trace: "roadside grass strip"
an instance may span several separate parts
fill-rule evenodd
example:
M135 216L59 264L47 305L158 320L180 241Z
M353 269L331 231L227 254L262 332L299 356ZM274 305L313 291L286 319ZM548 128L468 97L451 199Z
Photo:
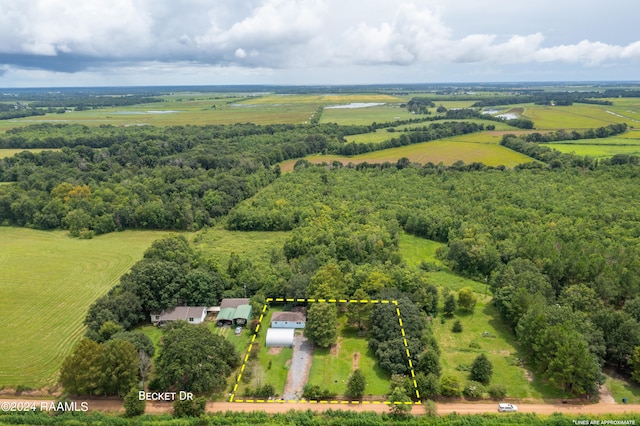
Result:
M338 405L421 405L420 399L420 395L417 385L412 356L409 350L401 314L397 300L389 300L367 299L360 300L356 299L317 299L311 298L307 299L301 298L267 298L265 303L262 308L258 323L256 327L256 331L252 336L244 356L243 361L232 392L228 402L241 403L304 403ZM243 374L245 370L256 339L261 330L261 325L269 306L272 302L281 303L287 302L308 303L351 303L392 304L396 306L396 313L400 327L408 363L409 364L411 377L414 387L417 402L366 401L354 400L312 400L302 399L298 400L292 399L287 400L283 399L236 399L236 394Z

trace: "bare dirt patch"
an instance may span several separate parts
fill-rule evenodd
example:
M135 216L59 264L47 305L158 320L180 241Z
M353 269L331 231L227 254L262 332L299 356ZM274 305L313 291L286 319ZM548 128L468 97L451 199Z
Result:
M524 370L525 378L526 378L528 382L533 382L534 379L532 373L528 370Z
M270 355L278 355L281 353L282 349L282 347L270 347L267 353Z
M333 356L338 356L340 349L340 339L338 339L338 341L334 344L331 345L330 350L330 355Z
M360 357L360 353L359 352L355 352L353 355L352 364L352 370L354 370L358 369Z

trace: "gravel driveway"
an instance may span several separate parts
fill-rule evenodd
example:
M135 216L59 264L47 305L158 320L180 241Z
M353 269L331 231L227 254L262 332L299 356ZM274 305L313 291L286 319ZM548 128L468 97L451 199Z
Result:
M294 337L293 350L293 354L284 391L283 398L287 400L301 399L304 387L307 382L312 361L313 355L313 344L304 337L302 333L296 333Z

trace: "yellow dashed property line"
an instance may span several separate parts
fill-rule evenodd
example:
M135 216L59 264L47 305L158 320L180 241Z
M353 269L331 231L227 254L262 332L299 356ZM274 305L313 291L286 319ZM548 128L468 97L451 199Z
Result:
M402 405L422 405L419 400L420 396L415 378L415 372L409 350L401 314L399 309L397 300L382 300L374 299L370 300L362 299L320 299L310 298L306 299L300 298L266 298L263 306L261 315L249 345L241 368L232 392L230 396L229 402L240 403L305 403L341 405ZM301 399L300 401L292 400L273 400L235 399L235 393L237 392L242 375L245 371L249 356L263 320L269 304L274 301L279 302L328 303L351 303L392 304L396 306L396 311L404 343L418 402L363 401L331 400L308 400Z

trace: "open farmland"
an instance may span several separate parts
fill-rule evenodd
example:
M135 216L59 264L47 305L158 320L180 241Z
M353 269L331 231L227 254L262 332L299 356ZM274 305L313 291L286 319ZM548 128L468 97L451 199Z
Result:
M634 130L615 137L600 139L585 139L573 141L565 141L543 144L542 145L555 149L564 153L572 153L578 155L599 158L604 158L611 157L617 154L636 155L640 155L640 131Z
M138 260L153 241L168 233L153 231L129 231L108 234L89 240L81 240L68 237L67 232L59 231L46 232L27 229L0 227L0 268L2 275L0 282L0 369L0 386L18 386L39 387L53 384L62 361L82 335L84 330L83 321L89 306L118 282L120 277Z
M348 157L332 155L314 155L304 158L310 162L318 164L325 162L330 163L334 161L338 161L344 164L352 163L356 164L364 162L374 163L395 162L399 159L405 157L411 161L423 164L430 162L437 164L441 162L446 165L450 165L460 160L467 164L475 162L481 162L490 166L503 165L507 167L512 167L518 164L534 161L529 157L495 144L482 143L433 141L408 146L377 151L365 154ZM289 160L280 164L283 171L292 171L296 160Z

